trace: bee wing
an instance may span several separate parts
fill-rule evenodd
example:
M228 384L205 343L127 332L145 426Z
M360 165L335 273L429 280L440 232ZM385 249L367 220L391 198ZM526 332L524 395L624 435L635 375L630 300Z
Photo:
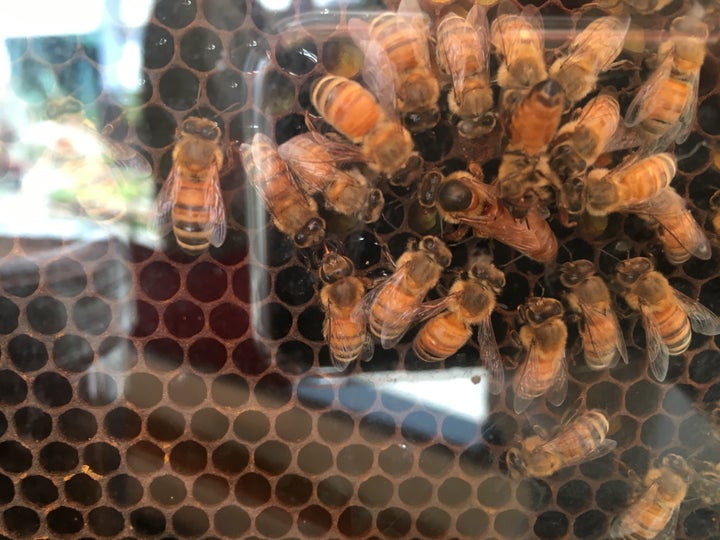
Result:
M364 54L362 73L363 81L374 95L383 109L388 113L393 115L396 108L396 93L395 68L385 49L375 40L371 36L368 23L360 19L355 18L348 20L348 30L352 39Z
M613 451L617 445L617 441L610 439L601 439L597 437L593 437L594 443L594 448L590 452L578 454L572 457L563 459L562 468L590 461L601 457ZM552 446L553 441L571 428L568 423L551 439L541 445L534 451L538 451L544 447Z
M489 70L489 55L491 43L490 30L486 11L484 7L476 3L468 13L466 17L466 22L474 29L477 40L471 50L462 51L464 55L477 55L477 61L479 65L483 67L486 74ZM463 92L466 75L465 71L466 63L463 59L459 59L456 63L458 68L457 74L453 74L453 82L455 97L459 103Z
M226 220L224 204L219 179L219 167L214 163L211 173L211 186L205 190L205 205L209 212L209 217L207 225L211 232L209 240L211 245L218 247L222 245L225 239L227 230L226 227Z
M646 82L639 89L636 95L627 110L625 118L625 124L631 127L635 126L645 120L650 112L648 108L642 109L643 105L649 100L652 100L653 96L657 90L671 74L673 62L672 55L668 55Z
M704 335L715 335L720 334L720 317L701 304L697 301L690 298L673 288L673 293L690 320L693 331L697 332Z
M654 315L646 304L641 304L641 310L643 325L645 331L647 356L649 360L651 371L657 380L662 381L666 378L669 365L669 351L667 346L664 342Z
M693 123L696 117L698 103L699 81L699 70L691 78L688 82L691 88L690 94L687 102L681 114L676 129L672 132L676 143L684 143L692 130Z
M533 341L527 351L525 361L522 365L518 374L514 386L514 391L515 395L513 405L514 410L517 415L524 412L535 398L535 391L532 390L533 382L540 377L539 366L539 349L535 346L535 342Z
M599 328L604 328L609 319L614 331L614 335L615 355L608 367L613 367L616 365L618 358L622 358L624 363L628 363L628 356L625 341L616 315L612 309L604 311L582 304L580 306L585 322L585 338L583 342L583 347L591 347L599 356L598 348L603 341L602 337L596 334Z
M489 373L490 393L494 395L500 394L504 387L504 367L502 359L494 333L490 316L490 314L478 324L478 339L480 358Z
M658 483L654 481L648 488L638 499L621 513L614 518L610 525L608 532L609 538L616 539L630 537L640 532L639 529L641 525L638 520L636 504L640 499L644 499L649 502L657 499ZM656 536L654 539L660 538Z
M626 14L620 16L608 16L596 20L575 37L570 47L571 54L577 51L586 51L593 54L596 72L599 73L607 69L621 52L626 34L630 24L630 16ZM598 49L597 43L603 44L602 48ZM604 53L599 55L598 50Z
M174 166L162 186L155 203L155 208L153 213L154 219L153 223L151 227L159 232L163 236L169 232L171 228L171 214L177 195L179 187L179 177Z
M568 385L568 372L565 349L563 349L559 360L560 364L556 378L552 385L549 389L546 396L547 399L552 405L559 406L564 402L567 395Z

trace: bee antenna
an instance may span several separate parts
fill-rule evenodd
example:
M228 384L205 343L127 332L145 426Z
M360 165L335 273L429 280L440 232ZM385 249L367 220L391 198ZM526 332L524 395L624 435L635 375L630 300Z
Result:
M678 162L693 156L700 148L705 147L709 148L708 144L704 139L694 146L692 150L687 153L682 155L678 154L676 155L676 159Z

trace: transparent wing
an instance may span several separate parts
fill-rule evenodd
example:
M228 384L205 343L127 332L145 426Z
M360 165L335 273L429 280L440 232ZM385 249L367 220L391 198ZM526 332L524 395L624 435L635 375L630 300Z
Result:
M688 137L692 130L693 124L696 117L698 103L699 81L700 74L699 71L692 76L688 82L690 90L685 107L682 112L676 129L673 134L676 143L682 144Z
M159 232L163 236L169 232L172 226L171 217L172 210L179 188L179 177L174 166L173 166L157 197L153 214L154 218L151 227Z
M396 73L395 68L385 49L375 40L371 36L368 23L356 18L348 20L348 30L353 40L362 51L364 55L362 74L363 80L366 85L375 96L382 108L388 113L394 115L396 107Z
M549 389L546 396L547 399L552 405L559 406L564 402L567 395L568 383L568 373L565 349L563 349L559 361L558 373L555 380Z
M608 16L597 19L591 23L575 38L570 47L571 53L579 51L583 54L594 53L596 73L598 73L607 69L621 52L626 34L630 24L630 16L626 14L621 16ZM598 43L603 44L601 48L596 47Z
M524 412L535 398L537 393L534 389L534 381L538 380L541 376L539 368L539 350L533 341L527 351L525 361L522 365L515 381L514 388L514 398L513 407L516 414Z
M668 55L651 76L646 83L641 86L626 112L625 121L626 125L631 127L639 124L647 118L651 109L645 106L649 99L651 100L658 89L670 76L673 63L672 55Z
M504 368L502 359L494 333L490 316L490 314L478 324L478 340L480 357L489 374L490 393L494 395L500 394L504 387Z
M646 304L640 304L641 312L644 329L645 330L647 355L650 365L651 371L658 381L663 381L666 377L669 365L669 351L667 346L663 340L657 323L654 315Z
M594 307L581 304L580 308L585 321L585 332L583 332L583 346L586 348L592 348L597 356L601 356L604 349L604 343L606 340L602 334L610 324L613 334L612 338L615 349L615 355L607 367L613 367L616 365L618 358L622 358L625 364L628 362L627 351L625 341L616 316L612 309L600 310Z
M225 239L227 230L224 204L220 186L218 165L214 164L210 173L210 183L205 192L205 204L209 212L209 217L207 225L210 232L209 240L211 245L218 247L222 245Z
M693 331L697 332L704 335L715 335L720 334L720 317L701 304L697 301L690 298L673 288L673 294L680 303L683 309L688 316L690 320Z

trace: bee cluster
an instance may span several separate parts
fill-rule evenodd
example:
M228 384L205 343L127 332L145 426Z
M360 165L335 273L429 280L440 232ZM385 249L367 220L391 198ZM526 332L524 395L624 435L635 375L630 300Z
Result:
M165 178L152 213L167 243L162 250L108 248L55 257L45 266L26 270L35 248L26 240L3 242L1 275L42 276L29 294L17 282L2 285L12 301L0 303L0 315L24 321L1 351L19 369L0 372L14 424L2 439L1 467L18 493L2 516L10 536L74 534L86 527L97 535L202 535L211 529L222 537L384 536L389 537L711 537L716 531L720 474L712 456L719 449L717 343L702 336L720 334L715 234L720 199L716 177L717 48L711 34L717 12L688 2L546 3L540 8L503 2L453 3L422 1L420 7L356 13L344 8L320 24L294 5L288 27L272 25L277 15L260 3L207 0L198 4L158 2L145 42L146 95L135 120L108 133L85 121L80 102L50 103L47 116L91 132L121 169L146 173L147 164L118 139L132 143ZM463 382L482 371L489 410L480 427L458 410L439 410L430 397L393 394L391 379L427 375L435 383L461 369ZM133 207L115 200L107 162L75 159L66 152L58 167L82 175L75 202L90 219L103 224L123 219ZM42 389L41 376L18 351L20 342L47 349L77 397L54 399L62 384ZM28 435L22 382L26 379L40 403L56 403L48 417L58 436ZM62 473L67 502L42 502L25 479L37 452L43 470L31 480ZM117 456L96 430L69 427L87 405L118 445ZM58 290L52 307L71 316L53 327L33 310ZM119 276L135 284L136 300L101 285ZM86 294L59 275L71 268L89 276ZM98 365L85 373L78 350L97 351ZM130 306L137 319L129 330L113 327ZM84 455L71 460L80 429ZM47 519L38 518L35 507L51 504Z

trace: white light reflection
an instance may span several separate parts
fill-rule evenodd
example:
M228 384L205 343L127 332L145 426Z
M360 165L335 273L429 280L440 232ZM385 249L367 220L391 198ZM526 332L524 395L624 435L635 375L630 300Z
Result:
M427 407L463 418L477 424L481 424L489 414L489 394L488 371L481 367L473 368L451 368L439 371L371 373L354 376L354 379L372 384L382 394L388 394L413 401L420 400Z
M3 38L14 37L29 37L71 34L82 34L94 32L99 28L103 17L104 2L96 0L65 0L60 2L43 0L23 0L19 2L8 2L0 18L0 34Z

